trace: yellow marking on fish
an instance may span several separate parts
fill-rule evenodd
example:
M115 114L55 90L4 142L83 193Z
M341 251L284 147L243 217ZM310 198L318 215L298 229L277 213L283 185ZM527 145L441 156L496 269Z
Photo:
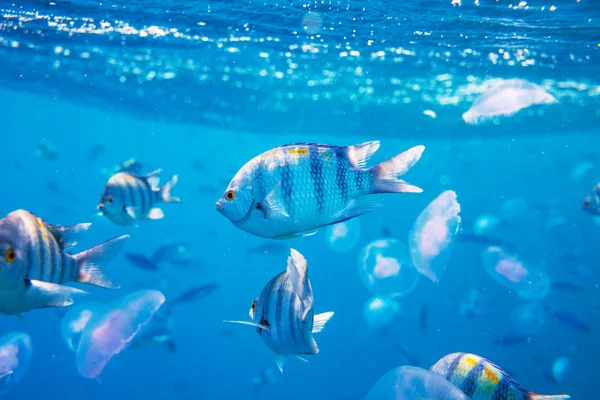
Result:
M496 385L499 383L500 379L500 377L495 374L495 371L494 371L489 368L484 368L483 372L486 378L495 385Z
M294 148L296 149L289 148L288 151L289 154L298 155L304 155L309 153L309 150L305 148Z
M125 179L130 182L133 183L135 182L135 180L133 176L129 175L125 175Z
M472 368L480 361L471 355L467 355L460 361L461 363L463 362L467 364L470 368Z

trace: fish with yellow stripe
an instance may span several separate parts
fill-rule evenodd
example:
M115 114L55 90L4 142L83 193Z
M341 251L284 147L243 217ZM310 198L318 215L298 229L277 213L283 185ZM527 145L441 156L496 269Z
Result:
M11 315L18 314L39 308L68 306L73 303L71 295L85 293L84 291L63 285L69 282L79 282L106 288L116 288L108 277L100 269L115 257L122 250L125 240L130 237L126 235L113 238L88 250L72 255L65 252L75 244L92 224L86 223L66 227L49 224L27 210L15 210L0 220L0 313Z
M462 391L473 400L561 400L570 399L570 395L538 395L524 388L499 367L488 360L476 355L467 353L452 353L439 360L430 370L441 375L447 380Z
M158 186L160 169L144 176L140 176L125 172L113 174L105 186L98 205L99 212L116 224L123 225L130 225L139 220L154 219L162 219L164 215L163 211L157 205L161 203L179 203L180 199L171 195L171 190L178 180L178 175L174 176L160 188Z

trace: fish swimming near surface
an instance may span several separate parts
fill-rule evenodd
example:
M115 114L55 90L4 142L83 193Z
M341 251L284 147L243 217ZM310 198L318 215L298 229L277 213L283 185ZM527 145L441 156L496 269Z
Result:
M163 211L156 206L161 203L177 203L181 200L171 195L171 190L178 180L177 174L161 187L157 188L159 181L158 175L162 170L157 170L145 176L139 176L124 172L117 173L110 178L103 191L98 207L101 213L114 223L121 225L131 225L136 221L150 219L162 219L164 216Z
M379 141L373 141L351 146L336 146L307 143L288 144L265 152L245 164L236 174L216 204L216 209L240 229L260 237L276 239L284 239L312 235L321 227L338 223L354 218L381 206L370 198L366 195L382 193L419 193L423 190L398 178L405 173L420 159L425 147L416 146L372 168L365 168L367 161L379 149Z
M312 334L320 332L334 314L330 312L314 315L314 304L311 284L308 278L308 268L306 260L298 251L291 249L291 254L288 258L287 269L270 280L253 303L249 312L251 322L245 321L224 321L255 326L258 333L265 343L276 355L276 364L282 372L286 356L298 356L303 354L314 355L320 353Z
M477 355L466 353L452 353L439 360L430 370L441 375L447 380L462 391L473 400L562 400L572 398L567 395L539 395L531 392L521 386L503 370L491 362Z
M116 237L90 249L74 255L64 252L76 244L77 240L87 231L91 224L85 223L67 227L52 225L26 210L15 210L0 220L0 312L6 314L18 314L38 308L67 306L73 303L72 295L85 293L84 291L62 285L68 282L79 282L107 288L117 288L103 272L101 268L119 254L128 235Z

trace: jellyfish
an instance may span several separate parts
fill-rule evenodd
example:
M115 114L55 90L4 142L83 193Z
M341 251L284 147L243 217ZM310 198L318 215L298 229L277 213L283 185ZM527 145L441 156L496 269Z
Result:
M470 398L440 375L414 366L404 366L393 369L380 378L369 391L365 400L421 400L425 399L430 400L469 400Z
M490 233L494 231L498 226L500 222L498 218L493 215L484 213L477 217L473 225L473 232L477 235L485 235Z
M515 331L520 334L525 335L532 335L540 333L544 326L546 313L542 305L539 302L534 301L518 306L511 314L511 322Z
M327 245L333 251L342 253L350 250L355 246L359 239L360 235L360 223L358 219L352 219L347 221L338 223L327 227L325 236Z
M520 198L516 197L514 198L510 198L504 201L502 205L501 217L506 220L512 222L518 222L522 220L527 215L529 208L528 204L525 199Z
M27 372L29 361L32 355L32 342L30 337L27 333L19 332L10 333L0 337L0 395L6 394L11 390L13 386L19 383Z
M68 348L73 352L77 351L80 339L83 332L94 312L97 312L100 308L100 303L88 302L86 303L79 303L69 308L68 312L64 316L61 321L61 334L66 343Z
M359 272L362 280L365 285L373 294L391 298L407 295L413 291L418 283L420 275L412 263L410 258L410 254L407 246L398 240L394 239L381 239L370 243L363 249L359 257Z
M460 206L456 199L456 192L448 190L442 193L423 210L415 222L409 236L409 243L411 258L417 270L434 282L439 282L445 270L453 245L455 235L459 232L461 220L459 214Z
M126 349L132 342L145 325L151 320L156 312L165 301L164 295L158 291L148 290L143 290L131 294L108 305L100 312L93 314L81 337L76 355L76 364L78 372L85 378L95 378L99 376L112 357Z
M363 314L366 321L373 328L378 328L387 326L392 321L396 318L400 311L400 304L394 300L385 297L375 296L368 300L365 304Z

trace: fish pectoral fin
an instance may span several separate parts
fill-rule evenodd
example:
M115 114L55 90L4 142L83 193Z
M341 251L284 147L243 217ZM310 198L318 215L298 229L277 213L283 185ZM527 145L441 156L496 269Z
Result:
M146 219L157 220L164 218L164 214L162 210L159 208L152 208L149 213Z
M2 385L6 385L10 382L13 372L14 371L10 370L2 374L0 374L0 386Z
M26 289L25 299L28 305L33 308L59 307L68 306L74 303L73 299L71 297L78 294L88 294L88 293L79 289L57 284L35 280L30 280L25 283L29 286Z
M39 219L47 228L53 236L57 241L63 250L66 250L76 245L78 240L82 237L92 224L90 223L83 223L71 226L65 226L53 225L46 223Z
M136 219L137 219L136 208L134 207L128 206L130 207L125 207L125 210L126 212L131 218Z
M320 314L314 315L314 321L313 326L312 333L317 333L321 332L325 325L330 319L334 314L334 312L326 312Z
M283 367L286 362L286 357L280 354L276 354L275 359L276 364L281 373L283 373Z
M248 321L227 320L222 321L228 323L233 323L252 326L262 329L263 329L266 331L270 331L270 326L264 325L261 324Z
M381 207L381 204L375 201L368 199L363 199L359 198L350 201L348 205L341 211L337 214L332 222L326 225L333 225L359 216L374 210Z
M295 357L300 360L306 363L308 363L310 362L306 359L297 355Z
M293 234L276 236L272 237L271 239L279 240L283 240L288 239L305 237L314 235L319 231L317 230L313 230L311 231L305 231Z
M282 200L284 198L281 194L281 184L282 183L278 182L271 191L265 197L262 201L258 203L257 208L263 212L265 219L279 219L283 218L290 217Z

